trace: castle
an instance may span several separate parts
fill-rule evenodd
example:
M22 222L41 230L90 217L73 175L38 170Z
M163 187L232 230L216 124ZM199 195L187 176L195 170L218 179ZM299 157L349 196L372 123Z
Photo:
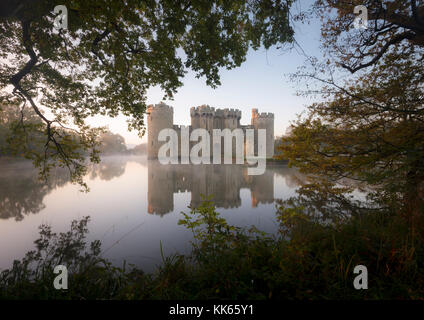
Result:
M199 128L206 129L212 137L213 129L230 129L231 131L235 129L242 129L244 133L248 129L255 129L255 139L257 139L257 129L266 129L266 158L272 158L274 155L274 113L258 113L258 109L252 109L252 117L250 125L240 125L241 114L241 110L231 109L215 109L207 105L203 105L198 107L194 107L190 108L191 124L189 127L189 132ZM159 132L164 129L174 129L181 137L181 126L174 125L173 120L173 108L163 103L153 105L149 105L147 109L148 143L147 141L147 154L149 159L157 159L159 148L166 142L158 141ZM255 150L257 150L257 140L255 140ZM233 150L235 150L235 143L233 143Z

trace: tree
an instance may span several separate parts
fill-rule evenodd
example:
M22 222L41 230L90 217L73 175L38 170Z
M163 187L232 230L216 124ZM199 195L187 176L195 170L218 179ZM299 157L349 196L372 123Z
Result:
M129 129L136 129L143 135L146 92L151 86L159 86L165 91L165 97L171 97L182 84L181 80L188 67L197 73L198 77L204 76L208 85L215 87L220 84L219 68L233 69L244 61L249 48L258 49L262 44L266 49L275 44L293 42L293 31L290 26L288 16L291 0L260 1L252 0L211 1L201 0L194 1L134 0L117 1L111 0L86 1L80 0L25 0L21 1L5 0L0 3L0 105L15 105L32 108L42 121L45 138L44 148L46 152L27 155L40 167L43 176L47 175L50 167L58 164L67 167L72 173L72 180L81 182L80 178L85 172L84 159L79 152L72 151L77 147L89 152L92 161L98 161L96 143L99 132L86 126L84 121L87 117L100 114L113 117L121 113L129 118ZM53 12L56 5L65 5L68 13L68 29L55 30L53 21L58 18ZM74 126L73 130L78 136L78 143L69 145L69 139L63 136L59 129L70 124ZM42 113L42 106L49 110L50 115Z
M143 143L136 146L132 149L129 150L129 153L133 155L140 155L147 154L147 144L145 143Z
M9 156L24 155L33 152L40 152L43 150L42 145L42 138L43 134L42 129L43 125L42 121L34 111L34 110L26 108L21 108L11 105L4 108L0 114L0 155L5 156ZM22 140L22 133L28 133L31 132L31 139ZM21 147L25 144L25 148Z
M303 172L323 176L335 182L344 177L366 183L371 196L380 205L389 206L408 218L413 226L424 211L424 76L422 72L424 65L424 49L418 38L414 40L406 38L386 48L387 38L375 34L379 30L373 30L375 39L366 44L361 30L350 30L351 34L345 38L337 39L337 46L327 46L326 54L338 56L338 60L329 59L321 62L311 58L313 68L300 70L294 77L298 79L312 79L318 87L309 87L305 94L319 94L321 101L310 105L306 117L301 117L293 124L291 134L285 138L281 148L285 157L290 159L290 163L300 168ZM339 48L348 48L355 36L359 42L352 49L362 53L362 56L348 53ZM323 42L330 43L334 40L332 33L328 34L323 32ZM323 30L336 29L333 25L324 24ZM374 48L385 48L382 54L378 53ZM415 10L419 15L422 11L420 7ZM342 9L336 17L340 17L344 11ZM363 61L374 55L369 62ZM371 42L374 49L368 46ZM417 19L421 21L421 14Z
M110 154L121 154L126 152L127 150L125 143L125 139L120 135L119 134L115 134L109 131L105 131L105 132L101 134L99 138L100 140L100 145L99 149L100 153L105 155Z
M424 47L424 0L402 0L398 1L378 0L316 0L313 12L320 16L323 22L322 35L325 40L323 45L333 57L337 59L340 66L353 73L367 68L377 63L385 54L390 53L392 48L401 43L407 44L414 47ZM352 33L357 16L354 12L355 6L362 6L367 9L368 29L363 28Z

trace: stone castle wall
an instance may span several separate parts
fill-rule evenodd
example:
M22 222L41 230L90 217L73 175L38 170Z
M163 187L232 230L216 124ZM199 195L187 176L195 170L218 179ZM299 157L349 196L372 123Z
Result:
M258 113L258 109L252 109L252 116L251 125L244 126L240 125L241 111L236 109L216 109L207 105L203 105L198 107L194 107L190 108L191 124L189 127L190 132L198 128L207 129L212 138L213 129L228 129L233 130L239 128L243 130L250 129L267 129L266 144L266 157L271 159L274 155L274 114L270 113ZM176 130L180 139L181 126L173 125L173 108L163 103L154 105L150 105L147 110L148 140L147 153L149 159L156 159L160 148L165 142L158 142L158 133L163 129L170 128ZM257 151L257 133L255 133L255 154ZM235 143L233 143L233 153L235 149ZM190 142L190 148L194 144Z

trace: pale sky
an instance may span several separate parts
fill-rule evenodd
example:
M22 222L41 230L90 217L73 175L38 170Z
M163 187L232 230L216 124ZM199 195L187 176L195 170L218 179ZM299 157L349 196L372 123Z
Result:
M290 122L296 119L296 115L302 112L307 105L311 104L312 100L308 98L296 96L297 88L290 81L288 74L293 73L304 63L305 57L301 55L299 50L294 49L290 51L273 48L266 50L262 48L257 51L250 50L246 60L240 67L229 71L224 69L220 73L222 85L215 90L207 86L204 78L197 79L193 72L188 72L183 80L183 85L175 95L173 101L165 100L164 102L174 108L174 124L185 125L190 125L190 107L206 104L216 108L236 108L242 111L241 124L250 124L252 108L258 108L260 112L272 112L275 116L275 135L283 135ZM295 26L295 38L306 54L313 56L320 55L320 21L314 20L307 24L300 24ZM110 130L123 136L128 144L138 144L147 140L147 133L141 141L136 132L128 132L126 119L123 115L113 119L108 117L99 116L86 120L92 126L108 126ZM164 94L157 86L149 90L147 94L147 104L153 104L160 103Z

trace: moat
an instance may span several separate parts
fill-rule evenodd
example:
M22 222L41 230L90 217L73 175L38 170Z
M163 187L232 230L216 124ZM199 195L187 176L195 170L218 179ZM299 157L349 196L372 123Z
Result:
M246 166L238 165L162 165L157 161L140 156L118 157L105 157L100 164L92 166L85 179L90 189L88 193L80 192L80 186L69 183L66 171L59 170L53 171L49 181L45 183L38 180L36 171L29 162L0 162L0 270L10 267L14 259L21 259L26 252L34 248L33 241L38 237L38 225L45 223L50 224L55 232L67 231L72 220L87 216L91 217L88 241L98 239L102 241L103 256L108 258L117 265L121 265L123 261L134 264L147 271L152 271L161 262L160 245L166 255L177 252L188 253L190 248L191 232L178 224L182 211L189 212L188 206L197 206L202 200L202 196L211 196L221 214L232 224L240 226L254 225L265 232L274 233L278 229L275 217L275 200L290 198L304 178L295 170L283 165L269 165L263 175L248 176Z

